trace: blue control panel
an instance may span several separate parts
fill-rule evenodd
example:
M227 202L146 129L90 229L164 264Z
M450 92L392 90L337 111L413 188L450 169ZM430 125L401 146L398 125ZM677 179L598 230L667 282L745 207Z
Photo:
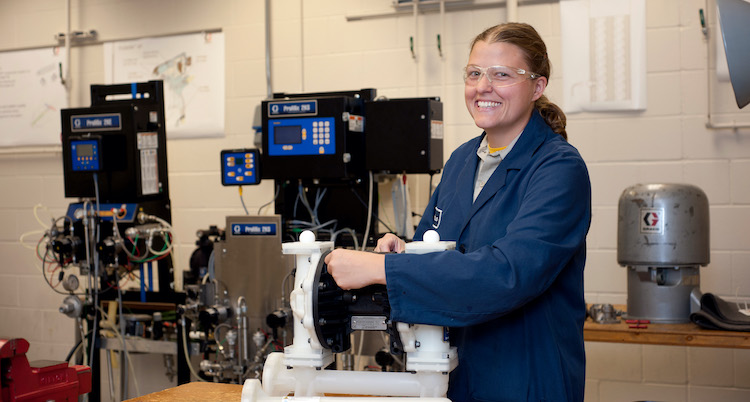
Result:
M267 152L269 156L304 155L332 155L336 154L335 127L335 119L331 117L304 117L302 118L295 118L273 119L269 120L268 147Z
M225 150L221 152L222 166L222 184L226 186L235 185L251 185L258 184L261 180L258 169L259 155L257 149L246 149L244 150Z
M85 115L81 115L71 116L71 132L109 131L116 131L122 129L122 121L120 113L106 113L108 114Z
M87 139L83 140L72 140L70 144L71 148L72 168L73 171L98 171L101 169L100 152L100 144L98 140L94 139Z
M99 216L102 221L112 221L114 216L116 217L118 222L133 222L136 216L137 208L137 204L129 203L104 203L99 205ZM74 203L69 205L66 215L72 220L75 221L82 219L86 215L84 212L84 203ZM96 209L96 204L90 204L86 207L89 209L88 213L91 214L91 210Z
M236 236L276 236L276 224L270 223L231 223L231 235Z

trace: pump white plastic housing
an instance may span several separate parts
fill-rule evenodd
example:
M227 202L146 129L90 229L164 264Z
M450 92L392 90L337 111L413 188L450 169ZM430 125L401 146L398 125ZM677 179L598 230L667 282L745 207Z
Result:
M332 242L316 242L312 232L301 234L299 242L282 244L282 253L297 255L297 264L294 290L291 297L294 320L294 333L293 344L285 348L284 353L270 353L264 366L262 386L258 380L248 378L243 387L241 402L292 401L340 401L354 399L349 397L324 397L325 394L352 395L375 395L383 397L357 397L356 400L364 402L375 401L399 402L410 401L451 402L445 397L448 387L448 373L457 366L457 349L449 345L442 327L398 323L397 328L401 336L407 356L407 372L383 372L322 370L334 360L331 351L322 347L317 340L312 318L312 289L315 271L322 253L333 248ZM408 243L405 252L418 254L443 251L455 248L455 242L440 242L437 232L425 234L425 241ZM294 391L294 397L286 396Z

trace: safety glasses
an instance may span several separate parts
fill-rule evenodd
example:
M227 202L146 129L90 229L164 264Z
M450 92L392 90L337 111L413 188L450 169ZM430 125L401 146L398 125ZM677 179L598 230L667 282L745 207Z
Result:
M515 85L528 79L534 79L540 77L540 74L535 73L519 68L504 66L496 66L482 67L474 65L469 65L464 68L464 82L470 86L476 86L481 80L483 75L486 76L491 85L496 88L500 88Z

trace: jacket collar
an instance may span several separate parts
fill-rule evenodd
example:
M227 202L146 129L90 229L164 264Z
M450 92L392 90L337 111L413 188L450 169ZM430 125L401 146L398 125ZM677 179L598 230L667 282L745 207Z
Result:
M509 154L503 159L482 190L476 200L472 204L472 197L475 177L478 163L476 152L482 138L486 133L474 140L473 151L468 155L463 169L459 176L461 207L470 211L462 226L461 233L473 215L490 199L505 186L508 170L519 170L528 163L535 152L548 137L551 130L538 111L534 109L529 121Z

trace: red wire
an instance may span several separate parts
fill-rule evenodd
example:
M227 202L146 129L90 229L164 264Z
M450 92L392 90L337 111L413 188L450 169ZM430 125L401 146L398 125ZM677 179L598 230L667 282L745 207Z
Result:
M50 284L52 287L53 288L57 288L55 287L59 286L62 281L62 279L61 279L56 283L58 284L53 285L51 280L53 276L51 274L50 276ZM54 274L54 272L61 268L61 267L59 264L49 273Z

